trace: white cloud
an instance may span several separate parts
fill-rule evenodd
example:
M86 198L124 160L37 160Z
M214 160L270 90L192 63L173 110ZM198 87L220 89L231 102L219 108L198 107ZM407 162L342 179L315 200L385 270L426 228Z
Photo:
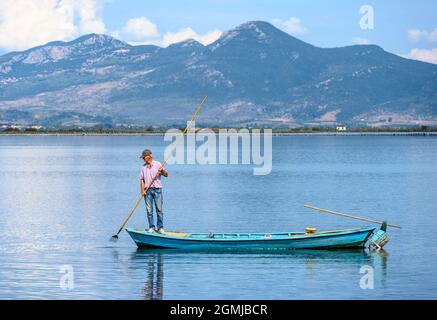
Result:
M409 30L408 31L408 37L409 39L414 41L418 41L423 37L425 36L424 31L423 31L416 29L411 29Z
M149 39L145 39L141 41L129 41L129 44L134 45L156 45L162 47L166 47L172 44L184 41L189 39L193 39L203 44L203 45L207 45L217 40L223 32L217 29L208 32L204 34L199 34L191 28L187 27L188 28L183 28L176 32L168 32L164 34L162 38ZM121 34L115 32L112 36L116 37Z
M410 29L408 31L408 38L413 41L421 41L423 40L429 42L437 42L437 28L433 29L435 30L430 31L426 30Z
M308 29L302 25L300 19L296 17L291 17L290 19L283 21L285 20L278 19L274 19L271 21L275 26L284 31L291 34L296 35L300 35L305 33L309 30Z
M0 0L0 50L23 50L57 40L70 41L84 34L93 33L108 33L117 38L128 41L132 44L153 44L161 46L167 46L171 44L189 39L194 39L205 45L212 43L219 38L222 32L217 29L201 34L188 27L175 32L168 32L160 37L157 25L145 17L135 17L128 20L122 30L108 31L100 15L102 10L103 0Z
M190 39L193 39L205 45L207 45L217 40L221 36L222 32L216 29L208 32L202 35L197 33L191 28L184 28L174 33L168 32L164 35L161 42L163 46L167 46L175 43Z
M407 58L408 58L422 61L437 64L437 48L429 49L422 49L414 48L406 55L403 56Z
M2 0L0 3L0 48L8 50L22 50L56 40L71 40L83 34L92 32L99 33L105 32L105 24L99 16L99 9L98 0L41 0L37 1L31 0Z
M93 0L81 0L76 1L78 8L80 19L80 27L79 32L82 34L95 33L99 33L101 34L105 32L105 25L102 19L98 18L98 14L101 10L100 9L99 3Z
M121 33L123 37L130 39L137 40L143 40L152 37L156 37L159 35L157 27L153 22L144 17L131 18L133 19L128 20Z
M368 39L359 37L355 37L351 39L354 44L362 45L366 45L370 44L370 41Z

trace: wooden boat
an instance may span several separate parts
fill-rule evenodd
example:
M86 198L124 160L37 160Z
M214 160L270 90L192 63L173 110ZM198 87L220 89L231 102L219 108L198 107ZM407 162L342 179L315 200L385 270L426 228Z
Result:
M162 234L136 229L127 228L126 230L139 248L161 248L206 250L213 249L236 249L240 250L253 249L334 249L357 248L363 248L376 228L367 227L369 228L363 228L317 232L310 230L310 232L292 232L270 233L198 233L166 232Z

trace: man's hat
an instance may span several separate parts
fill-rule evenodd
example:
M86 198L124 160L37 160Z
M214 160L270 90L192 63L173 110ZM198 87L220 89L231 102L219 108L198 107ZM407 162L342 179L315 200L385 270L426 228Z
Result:
M142 155L139 157L142 159L147 156L150 156L152 153L152 151L148 149L144 149L146 150L143 150Z

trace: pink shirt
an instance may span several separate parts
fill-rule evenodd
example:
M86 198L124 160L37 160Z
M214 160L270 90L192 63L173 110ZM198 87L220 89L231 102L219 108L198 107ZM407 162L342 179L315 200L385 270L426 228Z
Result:
M150 165L144 164L140 172L140 180L144 180L145 188L146 188L158 172L159 168L162 166L160 162L153 160L152 159L152 163ZM161 178L161 174L159 174L154 181L151 186L153 188L162 188Z

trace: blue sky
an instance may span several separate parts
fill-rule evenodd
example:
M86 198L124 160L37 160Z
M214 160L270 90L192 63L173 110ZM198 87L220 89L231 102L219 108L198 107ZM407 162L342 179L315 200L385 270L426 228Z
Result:
M150 43L164 46L188 37L193 37L206 44L216 39L221 33L247 21L258 20L274 22L276 26L305 41L321 47L332 47L367 43L376 44L391 52L416 58L434 59L437 64L437 1L431 0L380 0L376 1L340 0L325 1L319 0L269 0L162 0L156 1L138 0L0 0L0 54L13 50L22 50L28 47L54 40L70 40L82 34L93 32L110 34L133 44ZM373 11L374 29L360 29L360 20L363 16L359 10L364 5L370 5Z
M190 27L200 33L204 33L212 29L228 30L240 24L250 20L261 20L270 21L274 19L286 20L296 16L309 31L298 37L315 45L327 47L350 45L352 37L359 37L368 38L373 42L397 52L404 52L411 48L411 44L407 36L407 31L414 28L432 30L437 28L437 1L427 0L410 1L394 0L364 1L344 0L340 1L312 0L268 0L206 0L202 1L194 0L179 1L175 0L143 1L136 0L126 1L107 1L103 15L104 19L113 30L119 28L133 15L143 15L158 25L163 32L170 31L175 32L182 27ZM360 7L367 4L373 6L375 15L375 26L373 30L361 30L359 23L361 16L359 12Z

